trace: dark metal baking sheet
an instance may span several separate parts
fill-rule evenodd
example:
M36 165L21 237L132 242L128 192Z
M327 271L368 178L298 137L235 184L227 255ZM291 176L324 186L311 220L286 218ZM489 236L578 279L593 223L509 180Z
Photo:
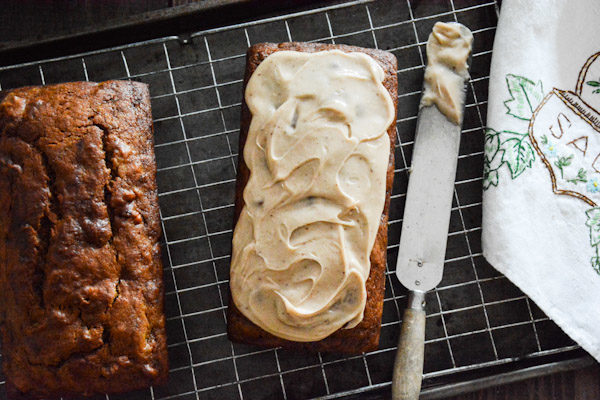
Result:
M163 250L165 271L167 328L171 369L169 384L110 399L278 399L360 397L387 397L399 329L400 316L406 301L406 291L393 276L393 265L388 266L381 341L379 350L352 357L323 354L305 354L278 349L265 349L230 343L226 336L226 314L239 129L245 51L249 44L266 41L314 41L376 47L394 52L399 62L399 91L395 180L390 211L388 259L396 260L417 113L424 70L425 42L434 23L439 20L463 22L474 31L475 42L446 259L444 278L437 289L428 294L424 394L431 398L514 379L522 372L539 374L586 363L591 360L516 287L489 265L482 256L480 243L483 143L491 52L498 14L498 3L466 0L428 1L377 0L356 1L179 36L173 36L70 56L0 68L0 88L78 80L134 79L150 84L155 128L155 148L158 167L159 198L164 236ZM5 398L3 382L0 386L0 400Z

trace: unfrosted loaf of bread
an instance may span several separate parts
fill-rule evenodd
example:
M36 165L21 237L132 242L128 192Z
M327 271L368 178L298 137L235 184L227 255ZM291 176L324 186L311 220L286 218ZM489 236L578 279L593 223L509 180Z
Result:
M149 93L146 85L134 82L110 81L102 83L76 82L43 87L28 87L2 92L0 96L0 245L0 309L3 365L11 398L53 398L61 396L128 391L163 382L168 373L163 298L162 270L159 245L160 227L155 176L156 172Z
M385 272L387 248L387 231L388 213L394 170L395 123L391 123L387 131L390 141L390 152L386 180L385 202L373 248L370 257L370 272L366 283L367 297L363 320L352 329L340 329L324 339L310 342L302 342L286 340L267 332L249 320L236 306L232 298L230 299L228 311L228 334L231 341L270 347L280 346L311 351L320 351L344 353L357 353L373 350L378 347L385 285ZM395 107L397 103L397 62L395 56L388 52L351 46L313 43L265 43L255 45L248 49L244 85L244 92L250 78L261 62L275 52L287 50L312 53L329 50L339 50L345 52L359 52L371 56L383 70L385 77L382 83L389 93ZM236 192L235 219L236 223L244 207L243 193L249 178L250 172L241 154L247 139L252 115L245 101L242 105L240 140L240 152Z

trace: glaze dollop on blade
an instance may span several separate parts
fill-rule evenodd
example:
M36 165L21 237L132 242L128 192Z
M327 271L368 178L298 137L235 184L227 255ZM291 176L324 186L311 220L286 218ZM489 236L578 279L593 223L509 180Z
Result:
M435 104L442 113L452 122L458 125L462 124L463 112L464 82L469 78L467 61L471 51L473 36L470 30L462 24L454 22L447 23L437 22L434 26L427 43L427 56L428 60L424 78L425 82L423 95L421 101L421 107Z
M244 191L244 206L234 232L230 285L234 303L246 317L269 333L288 340L305 342L323 339L342 327L352 328L362 320L367 295L365 284L370 272L370 257L385 202L386 178L390 141L386 131L394 118L394 104L383 83L384 71L369 55L332 50L313 53L281 51L271 55L260 64L251 77L246 88L245 100L253 116L244 150L244 159L251 173Z

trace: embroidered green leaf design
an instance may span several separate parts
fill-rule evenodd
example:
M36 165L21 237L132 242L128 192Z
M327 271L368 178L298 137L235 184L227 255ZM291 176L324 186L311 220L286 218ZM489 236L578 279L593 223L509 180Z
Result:
M565 158L564 165L567 166L571 165L571 163L574 157L574 155L569 155L569 156Z
M541 141L543 145L547 145L548 143L548 139L546 135L542 135L541 137Z
M584 168L580 168L578 171L577 175L573 178L572 179L568 179L567 181L574 184L578 184L579 182L586 183L587 181L587 172Z
M593 87L600 87L600 81L595 81L591 80L593 81L587 81L586 84ZM593 94L597 94L600 93L600 88L592 91Z
M484 156L486 160L491 161L496 155L500 147L499 132L496 131L490 128L486 128L485 132L484 147Z
M505 151L501 148L500 133L490 128L486 128L485 132L484 147L484 162L483 185L484 190L488 189L492 186L498 186L499 178L498 170L503 164L502 158Z
M596 207L588 210L586 212L587 219L586 224L590 229L590 243L592 247L597 247L600 243L600 207Z
M595 271L597 273L600 275L600 257L596 256L595 256L591 258L591 261L592 267Z
M498 186L499 178L498 170L486 170L486 165L484 165L483 186L484 190L488 190L490 186Z
M526 78L517 75L507 74L506 77L506 81L511 98L505 101L504 103L507 109L507 114L523 120L529 120L532 116L534 110L538 107L544 96L541 80L536 83Z
M563 168L568 166L572 164L571 163L575 155L571 155L566 157L565 156L559 157L557 161L554 162L554 165L560 170L561 174L561 179L565 179L564 178L563 174L564 172Z
M531 167L533 162L535 159L535 155L531 145L527 139L529 135L513 132L503 131L503 133L512 136L501 143L504 150L502 161L507 164L511 172L512 179L514 179L524 172L526 168Z
M496 170L501 167L503 163L502 158L504 151L501 147L500 133L490 128L486 128L485 132L484 147L484 163L488 170Z
M599 252L600 238L600 207L596 207L588 210L586 212L587 219L586 224L589 228L590 241L591 247L595 249L595 256L592 256L590 260L593 269L600 275L600 256Z

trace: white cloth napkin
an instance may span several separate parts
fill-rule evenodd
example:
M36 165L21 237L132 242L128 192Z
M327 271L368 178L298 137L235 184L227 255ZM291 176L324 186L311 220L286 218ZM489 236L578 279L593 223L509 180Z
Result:
M540 308L579 344L600 361L600 3L596 0L503 0L495 39L490 78L485 153L482 244L484 257L534 300Z

